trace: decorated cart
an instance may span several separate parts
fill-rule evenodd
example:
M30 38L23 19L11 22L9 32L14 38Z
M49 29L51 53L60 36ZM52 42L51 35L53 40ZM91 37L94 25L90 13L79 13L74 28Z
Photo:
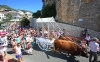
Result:
M56 23L54 18L52 17L49 18L40 18L36 19L37 27L38 30L38 27L41 27L43 29L39 32L42 34L38 37L36 37L36 44L38 44L39 48L42 50L48 50L51 46L52 48L54 43L55 37L53 37L51 38L50 34L51 36L51 29L53 33L53 30L56 28L54 28L56 24L57 28L58 26ZM42 26L40 26L40 25L41 25Z

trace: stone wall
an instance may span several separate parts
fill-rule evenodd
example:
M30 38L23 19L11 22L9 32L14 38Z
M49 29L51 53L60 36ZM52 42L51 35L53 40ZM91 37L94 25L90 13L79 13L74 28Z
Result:
M44 4L48 3L46 4L50 4L51 1L56 3L56 12L57 12L56 16L56 20L62 22L68 23L69 24L78 26L94 30L99 31L100 31L100 27L99 29L100 25L100 21L99 23L100 17L100 0L45 0L44 3Z

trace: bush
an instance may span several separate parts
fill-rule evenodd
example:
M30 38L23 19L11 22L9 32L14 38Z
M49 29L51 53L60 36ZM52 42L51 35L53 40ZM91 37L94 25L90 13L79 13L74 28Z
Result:
M21 25L25 27L30 25L30 21L26 18L24 17L21 21Z
M35 18L37 18L41 17L41 11L39 9L35 14L34 12L32 16Z

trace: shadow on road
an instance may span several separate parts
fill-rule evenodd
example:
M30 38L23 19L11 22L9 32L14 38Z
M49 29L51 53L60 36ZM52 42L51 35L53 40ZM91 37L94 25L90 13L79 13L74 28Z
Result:
M52 51L48 50L50 51L44 51L39 48L37 44L34 45L34 50L40 51L45 53L48 59L50 59L50 57L48 56L50 56L63 59L67 61L68 62L79 62L79 60L74 60L70 57L72 56L67 57L66 54L63 54L55 53L51 50Z
M54 57L63 59L67 61L68 62L79 62L79 60L75 60L71 58L73 57L69 56L67 58L67 55L65 54L54 53L51 51L45 51L45 55L46 54L48 59L50 59L49 55L50 56L53 56Z
M39 48L37 44L34 44L34 49L33 47L34 50L44 52L44 51Z
M7 51L8 54L14 54L14 52L12 51Z
M22 55L28 55L28 53L26 53L23 49L22 51ZM14 52L12 51L7 51L8 54L14 54Z

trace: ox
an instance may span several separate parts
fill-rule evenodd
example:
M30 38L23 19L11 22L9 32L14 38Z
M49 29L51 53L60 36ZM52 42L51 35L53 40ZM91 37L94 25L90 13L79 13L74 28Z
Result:
M61 35L59 38L59 39L72 41L75 42L80 42L80 40L79 39L74 37L64 36Z
M77 55L80 55L84 57L88 58L88 55L87 50L83 50L79 45L74 42L70 42L66 40L58 39L57 38L54 42L54 51L55 53L58 49L60 51L61 50L65 50L69 52L72 56L72 58L76 58L73 56Z
M76 42L80 43L80 40L78 38L66 36L60 35L59 38L60 39L69 41ZM61 54L61 51L60 52ZM68 54L69 56L69 53Z

